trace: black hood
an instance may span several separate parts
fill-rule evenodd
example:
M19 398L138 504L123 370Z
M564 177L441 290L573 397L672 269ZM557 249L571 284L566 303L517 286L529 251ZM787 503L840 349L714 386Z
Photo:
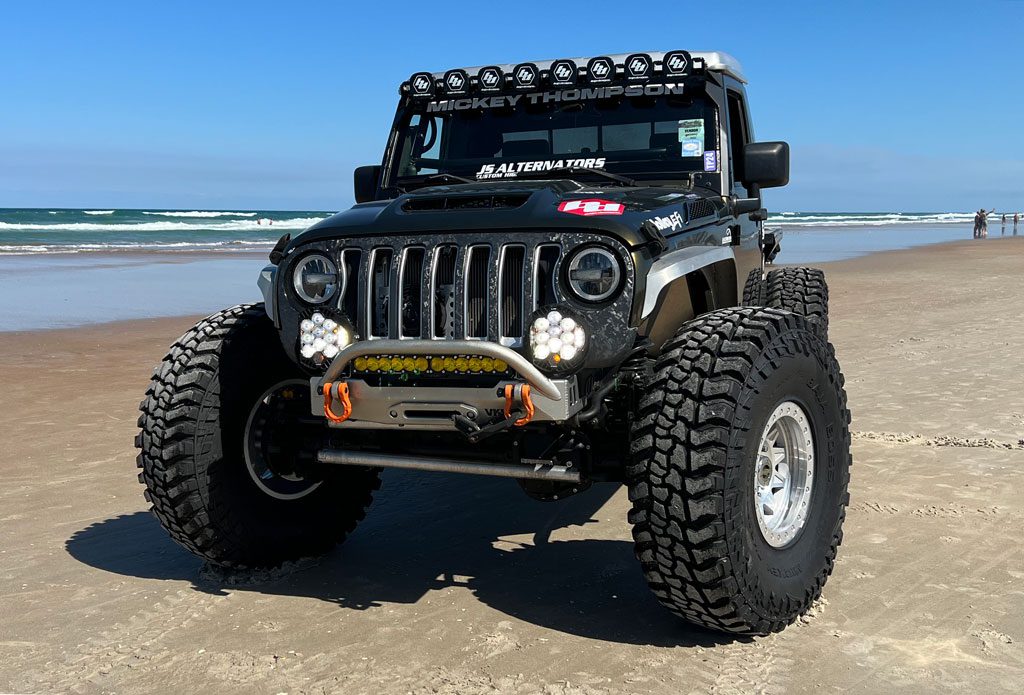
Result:
M717 218L722 206L721 199L713 191L698 188L691 192L667 187L585 184L571 180L520 180L436 186L420 189L391 200L360 204L325 219L296 236L289 245L289 249L312 241L360 236L492 230L507 233L525 230L553 229L603 231L617 238L630 248L653 241L651 234L643 229L645 222L659 216L672 224L671 232L704 225ZM558 210L562 203L595 199L621 205L606 207L617 214L582 215Z

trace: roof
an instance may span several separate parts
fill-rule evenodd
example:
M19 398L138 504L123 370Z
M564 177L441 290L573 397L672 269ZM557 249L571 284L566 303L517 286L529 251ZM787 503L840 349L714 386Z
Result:
M703 61L707 70L722 73L732 77L743 83L748 82L745 78L739 61L728 53L716 51L708 52L690 52L691 57L696 61ZM622 65L627 59L636 53L628 54L610 54L606 56L618 65ZM541 70L548 70L557 59L530 61ZM660 64L667 51L654 51L650 52L641 52L651 57L656 64ZM574 61L579 68L586 68L589 60L596 56L564 59ZM506 75L516 68L516 64L498 64L494 66L500 68ZM462 68L472 75L477 74L481 69L488 66ZM432 72L435 78L442 79L446 71Z

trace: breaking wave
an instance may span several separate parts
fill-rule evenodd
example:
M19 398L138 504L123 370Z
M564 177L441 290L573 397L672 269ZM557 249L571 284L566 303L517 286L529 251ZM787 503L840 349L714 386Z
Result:
M8 222L0 222L0 231L105 232L212 232L235 231L273 232L275 230L302 230L326 218L324 217L305 217L276 220L272 220L272 224L259 224L257 220L253 219L206 223L194 223L165 221L134 223L108 224L82 222L76 223L59 223L51 224Z
M255 217L259 214L255 212L204 211L142 211L143 215L183 218L205 218L228 217Z
M84 210L83 213L87 215L110 215L114 214L115 210Z
M961 224L973 222L974 213L947 212L943 213L808 213L784 212L770 216L770 222L784 226L801 227L873 226L883 226L919 224ZM991 216L988 223L992 223Z

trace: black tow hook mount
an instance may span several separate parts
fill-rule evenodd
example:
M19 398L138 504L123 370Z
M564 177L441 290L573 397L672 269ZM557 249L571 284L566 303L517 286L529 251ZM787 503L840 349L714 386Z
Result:
M513 412L511 418L503 419L481 427L475 422L464 415L457 413L452 415L452 419L455 426L462 434L464 434L470 443L478 443L484 439L509 429L515 426L516 419L520 416Z

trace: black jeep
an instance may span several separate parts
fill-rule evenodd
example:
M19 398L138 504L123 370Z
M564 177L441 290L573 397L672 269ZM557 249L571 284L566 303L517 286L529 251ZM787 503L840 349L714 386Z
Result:
M627 484L636 552L651 588L670 610L704 626L741 633L768 633L794 621L820 594L840 544L851 460L844 381L827 337L827 289L821 271L793 267L764 273L764 254L778 249L764 233L761 189L788 183L789 151L785 142L753 143L743 80L737 61L724 54L671 51L416 73L404 84L383 163L355 171L355 206L278 243L259 279L265 302L225 310L202 321L177 341L157 371L141 408L138 464L155 514L177 542L213 563L235 568L268 566L329 550L362 520L384 467L511 477L533 498L558 500L599 481Z

